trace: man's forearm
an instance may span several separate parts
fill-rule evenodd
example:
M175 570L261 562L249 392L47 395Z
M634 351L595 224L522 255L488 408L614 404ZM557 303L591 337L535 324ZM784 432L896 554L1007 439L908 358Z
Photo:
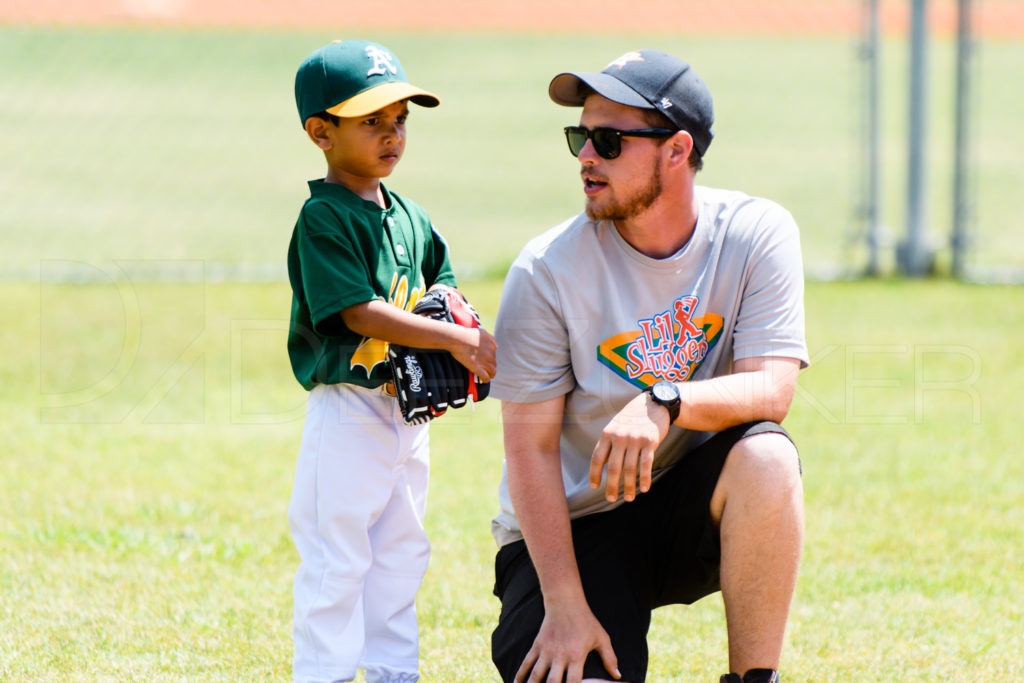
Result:
M546 604L584 598L573 546L568 508L561 476L560 460L556 452L553 456L537 453L519 453L506 457L510 496L532 561L536 569Z
M737 364L737 371L732 374L706 380L678 384L681 398L680 415L675 424L685 428L706 431L717 431L742 423L757 420L770 420L781 422L788 412L795 389L799 363L791 359L778 359L760 363L761 367L755 370L745 371L743 364Z
M502 408L507 478L509 494L518 522L540 581L546 606L585 601L573 547L568 505L562 477L560 442L565 397L559 397L535 403L502 402Z

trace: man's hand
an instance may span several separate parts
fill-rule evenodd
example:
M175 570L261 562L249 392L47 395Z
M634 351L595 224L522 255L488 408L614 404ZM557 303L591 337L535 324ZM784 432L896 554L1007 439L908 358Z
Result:
M667 434L670 425L668 409L655 403L646 392L638 395L616 414L605 428L592 454L589 478L590 486L596 490L600 485L603 471L607 466L606 489L605 498L611 503L619 498L620 483L626 502L636 498L638 478L640 492L647 492L651 485L653 463L655 450Z
M538 683L542 681L563 681L563 675L566 683L581 683L585 659L591 651L597 650L606 669L617 679L622 678L617 666L617 659L607 634L584 601L562 608L546 605L546 613L538 634L515 677L517 683Z

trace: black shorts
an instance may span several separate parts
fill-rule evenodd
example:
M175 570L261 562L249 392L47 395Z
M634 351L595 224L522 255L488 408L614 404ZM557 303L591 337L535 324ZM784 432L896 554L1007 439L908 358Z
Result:
M742 438L761 433L780 433L789 436L781 426L772 422L754 422L723 430L692 451L655 482L647 493L610 511L585 516L572 521L573 542L583 586L590 608L610 637L623 680L638 683L645 680L648 663L647 635L652 609L669 604L689 604L719 590L720 537L710 517L710 500L729 450ZM498 624L492 635L492 659L504 682L512 681L539 631L544 615L543 599L536 573L523 540L500 547L496 557L494 594L503 602ZM612 679L595 650L587 657L583 676Z

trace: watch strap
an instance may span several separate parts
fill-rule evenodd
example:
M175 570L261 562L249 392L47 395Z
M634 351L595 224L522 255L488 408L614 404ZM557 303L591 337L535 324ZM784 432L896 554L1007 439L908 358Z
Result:
M645 388L644 391L650 394L654 402L665 407L669 411L670 424L675 422L680 415L681 407L681 400L678 390L674 383L671 383L666 380L659 380L659 381ZM675 395L674 399L666 401L658 396L654 391L655 386L662 383L671 384Z

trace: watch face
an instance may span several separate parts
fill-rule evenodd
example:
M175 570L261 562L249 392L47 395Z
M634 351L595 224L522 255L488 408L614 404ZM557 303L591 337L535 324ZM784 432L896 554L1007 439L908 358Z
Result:
M653 395L660 401L669 402L673 401L679 398L678 390L671 382L663 381L659 381L653 385L652 390Z

